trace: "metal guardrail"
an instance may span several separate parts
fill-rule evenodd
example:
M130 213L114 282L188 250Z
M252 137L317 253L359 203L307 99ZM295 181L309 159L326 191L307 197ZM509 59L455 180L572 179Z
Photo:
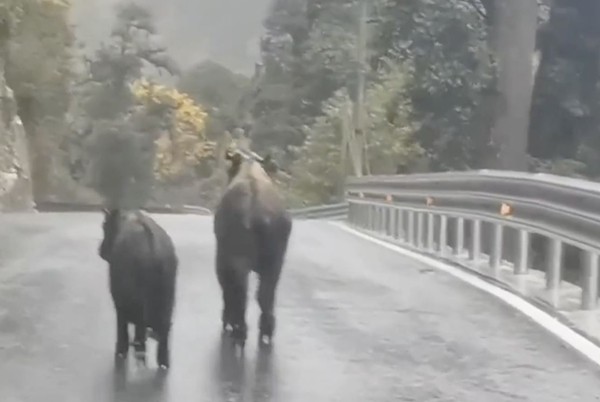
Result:
M349 223L358 228L426 254L452 260L478 272L509 284L519 292L543 301L557 311L594 310L598 305L598 281L600 242L600 184L546 174L533 174L505 171L474 171L425 174L402 176L374 176L348 179L347 198L349 202ZM581 264L576 282L570 283L563 282L565 244L580 249ZM544 271L535 273L531 268L531 240L533 235L546 237L547 243ZM507 231L517 234L507 239L514 242L515 253L511 262L504 253ZM485 239L483 225L491 228L490 239L487 255L482 248ZM450 222L453 227L454 245L448 243ZM469 244L465 244L467 228L470 233Z
M100 204L92 203L75 203L65 202L44 201L36 203L35 209L40 212L90 212L101 211L104 206ZM150 213L165 214L187 214L208 215L213 214L211 210L205 207L189 205L178 206L162 205L153 205L142 208L142 209Z
M290 214L295 218L304 219L323 219L342 220L347 217L348 209L348 203L340 203L338 204L324 205L290 210ZM42 212L90 212L101 211L104 206L96 203L78 203L46 201L36 203L36 210ZM204 207L191 205L176 206L164 205L159 206L155 205L141 208L149 213L170 214L185 214L212 215L213 212L209 209Z
M346 219L348 212L349 203L339 203L337 204L323 205L290 210L292 217L298 219L318 219L341 220Z

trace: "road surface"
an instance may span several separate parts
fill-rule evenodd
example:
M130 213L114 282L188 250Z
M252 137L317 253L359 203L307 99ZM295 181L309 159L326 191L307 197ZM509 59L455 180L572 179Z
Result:
M107 266L96 256L101 234L99 214L75 214L0 215L0 401L5 402L54 402L159 401L182 402L259 401L263 402L350 401L427 401L488 402L503 401L584 402L600 400L600 371L524 317L489 296L454 279L323 222L296 222L278 295L278 327L272 352L259 352L256 346L258 309L254 300L249 306L249 339L244 359L237 359L221 341L220 326L221 298L213 267L214 242L210 217L186 216L161 216L157 218L174 238L181 263L172 341L172 368L165 377L155 376L155 343L151 343L148 369L139 369L132 363L124 376L115 372L113 365L115 320L109 292Z

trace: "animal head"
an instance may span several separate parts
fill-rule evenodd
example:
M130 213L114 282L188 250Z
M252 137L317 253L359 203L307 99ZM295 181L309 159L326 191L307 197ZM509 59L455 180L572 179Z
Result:
M279 168L275 161L273 161L270 154L264 157L261 157L253 153L249 157L236 150L228 150L225 155L225 159L229 161L230 165L227 173L229 182L231 182L240 171L244 162L249 163L257 162L267 174L272 177L279 171Z
M121 211L115 207L110 209L106 208L103 210L104 216L104 220L102 225L103 233L103 240L100 246L99 253L100 257L105 260L108 261L111 250L115 239L118 233L121 216Z

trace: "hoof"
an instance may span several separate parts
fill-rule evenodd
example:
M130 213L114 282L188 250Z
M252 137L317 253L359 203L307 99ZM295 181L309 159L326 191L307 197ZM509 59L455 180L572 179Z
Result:
M267 347L272 345L273 341L272 337L267 335L260 335L259 338L259 346Z
M159 339L158 335L152 328L148 327L146 330L147 337L153 339L153 340L158 341Z
M124 352L116 352L114 356L115 362L118 364L123 364L126 362L128 355L128 353Z
M121 371L125 369L127 365L126 355L120 354L115 354L114 362L115 368L119 371Z
M225 333L229 333L233 332L233 328L231 324L223 324L222 328L222 332Z
M160 364L159 366L159 370L161 371L165 371L169 370L169 366L164 364Z
M245 347L246 340L247 339L243 338L232 337L233 346L236 347L236 346L238 347L243 351Z

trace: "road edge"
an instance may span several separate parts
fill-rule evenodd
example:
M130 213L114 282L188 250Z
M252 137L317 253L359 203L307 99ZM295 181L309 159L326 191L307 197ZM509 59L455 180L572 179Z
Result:
M409 250L403 247L369 235L353 228L342 222L327 222L331 225L363 239L384 247L390 250L444 272L468 284L493 296L518 311L555 336L595 364L600 367L600 347L595 343L556 317L517 294L501 287L486 279L464 268L452 265L432 257Z

